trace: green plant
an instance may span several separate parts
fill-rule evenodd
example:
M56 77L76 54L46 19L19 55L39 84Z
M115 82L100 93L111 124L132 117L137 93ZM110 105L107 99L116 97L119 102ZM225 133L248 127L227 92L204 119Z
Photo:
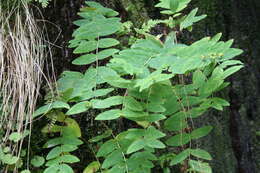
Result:
M79 148L77 147L83 143L80 139L77 138L81 137L81 132L79 127L76 121L72 119L65 116L62 112L56 111L52 111L46 116L48 116L56 121L65 124L61 126L53 124L50 126L49 124L42 129L43 134L44 133L59 133L60 135L59 137L53 138L47 141L47 143L42 147L45 148L52 148L49 152L46 158L47 161L45 165L49 168L45 169L44 173L61 172L68 172L73 173L73 172L72 168L67 164L70 163L75 163L80 161L77 157L71 154L69 154Z
M34 0L36 1L40 3L41 3L42 7L47 7L50 1L51 0Z
M29 134L30 133L27 129L24 133L16 132L12 132L8 138L8 139L5 144L3 143L1 143L0 148L0 166L1 170L5 170L6 171L10 170L14 172L19 168L20 168L24 165L23 160L25 160L26 154L26 149L22 149L19 153L16 149L15 151L15 147L17 146L17 143L21 143Z
M46 157L46 161L45 166L47 166L43 173L62 172L73 172L73 171L69 164L81 161L75 156L69 153L78 149L78 146L84 143L79 139L81 136L81 132L80 128L78 124L74 119L70 118L58 109L68 109L71 107L63 101L56 101L40 108L35 112L35 116L46 113L45 116L51 121L46 126L42 128L41 132L45 134L55 134L56 137L50 139L44 144L43 148L50 149ZM38 161L32 158L31 162L34 167L40 167L44 165L45 159L41 157L40 160L41 165L36 162ZM61 125L57 125L58 122Z
M74 39L70 41L70 48L74 48L74 53L82 55L73 61L73 65L90 65L84 73L68 71L64 72L58 83L59 96L56 101L38 109L34 116L43 114L49 115L58 111L64 121L71 115L83 113L94 108L98 113L94 120L100 121L106 126L104 121L112 120L121 122L123 118L129 120L134 127L119 132L108 130L103 134L92 138L89 142L102 144L96 154L97 161L93 162L86 168L84 172L133 173L147 173L159 166L165 173L170 172L175 165L180 165L182 172L198 172L209 173L213 171L207 161L213 159L209 153L193 144L197 140L207 135L214 127L206 126L195 128L194 123L195 119L203 115L211 108L222 111L224 106L230 106L227 101L214 95L230 84L224 80L243 67L242 62L231 59L243 52L239 49L231 48L232 40L226 42L220 41L221 33L213 37L206 37L189 45L178 43L178 33L186 29L191 31L193 23L200 21L207 16L196 16L198 9L194 9L188 15L184 15L180 12L187 6L190 0L161 0L157 7L165 9L161 13L170 15L169 19L149 22L136 32L144 36L128 48L121 50L110 48L120 44L117 40L109 37L118 32L122 26L120 19L116 17L118 13L95 2L87 1L88 7L82 8L79 15L83 18L74 22L79 27L73 34ZM150 29L159 23L164 24L170 32L157 36L149 34ZM53 123L51 130L61 132L62 138L66 138L67 134ZM62 145L67 145L69 141L63 139ZM60 151L55 157L60 158L63 152ZM72 172L70 168L63 172ZM62 122L58 116L55 120ZM65 114L60 112L67 109ZM101 164L99 160L104 160Z
M29 3L33 1L40 3L43 8L46 8L51 0L23 0L26 1Z

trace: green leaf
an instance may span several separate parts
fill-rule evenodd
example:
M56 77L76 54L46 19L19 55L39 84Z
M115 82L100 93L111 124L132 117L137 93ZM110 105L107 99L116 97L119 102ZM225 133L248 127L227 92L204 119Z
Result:
M61 101L56 101L47 105L43 106L36 110L33 116L34 118L42 114L45 114L49 112L50 110L55 109L61 109L63 108L70 109L70 106L68 104Z
M144 129L140 129L134 128L132 129L128 129L128 130L125 137L126 139L137 140L141 138L143 138L143 136L144 136L146 131Z
M180 30L182 30L189 27L193 25L193 23L197 22L205 18L207 16L205 15L197 16L195 17L196 14L198 10L198 8L196 8L190 12L185 18L184 21L181 22L180 26Z
M50 148L63 143L63 140L62 139L64 138L60 137L58 138L56 138L48 140L44 145L43 148Z
M97 54L97 59L100 60L102 60L111 56L120 51L117 49L106 49L101 51Z
M102 8L100 9L104 8L100 3L92 1L85 1L86 4L90 7L96 8L97 9Z
M75 38L76 39L91 39L89 40L96 38L109 35L114 33L118 31L120 28L121 27L121 23L118 21L121 19L117 18L106 18L104 19L100 19L89 22L79 28L75 31L74 31L73 35ZM106 26L105 28L103 27Z
M224 79L228 77L234 73L238 71L245 66L241 65L237 65L239 66L234 66L229 68L224 71L223 75L223 79Z
M73 169L68 165L66 164L61 164L60 166L59 164L59 169L58 173L74 173Z
M176 165L180 163L190 156L190 149L189 148L185 150L178 154L179 155L174 156L170 163L171 166Z
M59 165L53 165L44 170L44 173L58 173L59 171Z
M112 139L108 141L101 145L100 149L98 150L97 157L103 157L107 155L116 149L117 149L118 146L117 145L116 141Z
M83 55L73 61L72 64L77 65L85 65L90 64L96 61L101 60L102 60L109 57L113 55L119 51L118 49L106 49L101 51L96 54L91 54Z
M57 165L59 164L55 164L51 166L46 169L45 169L44 173L74 173L73 169L68 165L67 164L63 164Z
M12 154L6 154L4 155L3 155L2 159L1 157L2 162L9 165L13 165L13 164L17 163L17 162L19 159L19 157L15 156L10 155Z
M153 126L148 127L145 131L145 134L144 135L145 139L156 139L161 138L166 136L164 133L159 130L158 130Z
M210 133L213 128L212 126L205 126L200 128L199 128L192 131L191 136L192 139L198 139L205 136L209 133Z
M85 1L86 4L91 7L95 9L96 12L109 17L113 17L118 15L118 12L115 11L109 8L106 8L104 7L100 4L96 2L92 1Z
M234 48L230 48L227 52L226 51L223 57L223 60L227 60L239 55L243 53L243 50Z
M85 102L81 102L74 105L66 112L66 115L72 115L81 113L85 112L90 108L91 104L89 101L83 101Z
M96 142L97 142L112 135L112 130L110 129L106 131L101 135L96 136L90 139L89 142L93 142L91 143Z
M69 154L65 154L65 155L60 156L54 159L50 160L46 163L46 166L50 166L59 164L64 163L75 163L80 161L77 157Z
M219 33L217 34L211 38L211 41L216 42L218 42L221 38L222 37L222 33Z
M94 91L93 94L94 97L99 97L104 96L112 92L113 90L114 92L114 88L108 88L106 89L99 89Z
M122 161L123 161L123 156L121 151L120 150L116 150L114 151L110 154L107 156L102 165L102 168L105 169L106 169L119 163Z
M145 119L149 122L154 122L159 121L165 119L167 119L165 118L167 117L162 114L151 114Z
M170 8L173 13L176 13L177 9L178 9L180 1L178 0L170 0Z
M145 143L144 139L139 139L135 141L128 147L127 152L127 154L131 154L132 153L140 150L144 148L145 147Z
M81 130L78 123L77 122L77 121L71 118L66 118L64 122L66 123L66 126L63 128L62 132L64 136L69 137L69 136L74 137L81 137Z
M97 116L95 119L96 120L111 120L119 118L122 114L122 111L118 109L114 109L112 110L106 111L102 113L101 113L98 115Z
M61 93L61 97L64 101L69 102L70 100L74 89L72 88L68 88L68 89Z
M135 121L144 121L146 120L148 116L147 112L141 112L133 111L125 109L122 111L122 116L128 119Z
M89 82L89 80L93 80L94 84L92 87L93 88L94 88L96 84L101 84L107 82L107 78L113 76L119 77L119 76L115 71L110 68L103 66L101 66L95 69L96 68L89 68L85 74L84 79L85 77L85 82Z
M100 167L100 163L96 161L93 161L95 162L91 162L84 170L83 173L94 173L98 171Z
M223 110L223 106L230 106L229 102L226 101L226 100L216 97L209 100L212 101L212 107L218 110L222 110L221 111Z
M96 61L97 59L98 61L97 56L96 54L85 54L87 55L83 55L79 57L72 61L72 64L77 65L85 65L90 64Z
M85 25L87 23L91 21L88 19L80 19L73 22L74 25L75 23L75 25L80 27L81 26ZM69 42L69 46L67 47L72 48L73 48L77 47L80 41L81 40L70 40ZM78 13L81 14L83 13Z
M125 99L121 96L113 96L106 99L102 100L95 99L91 100L92 106L92 107L97 109L101 109L110 108L108 107L119 105L123 103L123 99Z
M167 110L160 104L156 103L152 102L154 103L149 103L147 104L147 108L146 109L150 112L161 113L159 112L164 112Z
M176 135L170 138L166 141L167 145L174 146L182 146L186 144L191 141L191 135L186 133L182 133L177 135Z
M62 155L62 151L60 146L58 146L54 148L47 154L46 159L47 160L48 160L58 157L61 153Z
M67 154L65 155L61 155L63 156L59 157L60 163L75 163L80 161L78 157L71 155Z
M76 145L66 144L59 146L61 147L61 151L64 152L71 152L77 150L78 148Z
M201 149L192 149L190 150L192 155L198 158L204 159L207 160L212 160L212 158L210 154L206 151Z
M126 171L126 167L124 162L120 162L122 163L119 163L115 165L110 169L109 170L109 171L105 173L125 173Z
M7 153L11 151L10 147L5 147L2 151L2 152ZM0 149L1 149L1 148L0 147Z
M170 15L181 11L185 8L186 8L189 3L192 0L160 0L160 4L159 2L155 7L159 7L167 9L171 9L170 6L171 6L170 2L176 1L180 3L179 4L177 9L173 11L171 10L165 10L160 12L163 14L168 14Z
M191 170L203 173L212 173L212 170L208 163L204 163L199 161L191 160L189 160L189 165L191 169Z
M125 79L118 76L104 76L104 80L111 85L115 87L122 88L128 88L131 84L132 81L128 80Z
M207 78L206 77L203 73L203 72L199 70L195 70L197 71L193 74L193 83L196 87L200 88L205 82Z
M173 61L170 65L170 69L168 70L174 74L184 74L188 71L190 71L200 67L204 65L204 63L199 57L195 57L191 58L192 57L187 58L183 58L178 56L179 57L172 57L175 58L171 61ZM180 54L181 56L185 56L185 54ZM192 51L190 50L185 50L188 51ZM178 64L182 64L181 66Z
M111 38L105 38L100 40L99 39L98 46L100 48L106 48L118 45L120 42L115 39Z
M145 144L150 147L153 148L155 148L162 149L166 147L164 144L165 143L160 142L162 141L156 140L145 140Z
M62 144L69 145L74 145L78 146L83 144L83 142L81 140L74 136L68 136L60 138L62 139Z
M82 41L78 46L73 52L74 54L78 54L87 53L92 51L98 49L98 42L96 41Z
M19 173L31 173L30 170L24 170Z
M135 111L143 111L143 108L141 104L137 100L130 96L126 96L125 98L124 96L123 103L125 108Z
M171 74L162 74L161 71L158 70L152 73L147 77L143 79L138 79L136 82L135 88L136 87L140 87L139 91L141 92L143 90L148 88L153 84L157 82L159 82L167 80L173 77L175 75Z
M44 157L38 156L37 155L32 158L30 163L35 167L38 167L42 166L45 162L45 161Z
M44 145L43 148L49 148L62 144L68 145L72 145L77 146L83 144L83 142L81 140L74 136L67 136L65 137L59 137L52 139L48 140Z
M150 172L154 165L151 161L153 160L157 160L156 156L149 152L145 151L143 152L139 152L132 154L130 158L128 159L126 163L129 169L133 171L133 173L146 172L144 173Z
M66 92L68 89L73 88L73 90L69 98L70 101L76 97L79 97L83 94L81 93L89 92L96 84L95 78L91 78L87 80L83 77L85 77L83 73L67 71L62 73L63 77L58 80L58 88L60 92ZM96 74L95 72L94 75Z
M67 103L60 101L56 101L53 103L51 103L52 107L52 109L57 109L61 108L70 109L70 107Z
M11 135L9 136L9 140L16 142L17 142L22 139L23 135L22 134L17 132L15 132L11 133Z
M223 69L229 66L236 65L243 65L243 63L241 61L237 60L227 60L229 61L225 61L219 65L222 69Z
M189 126L188 125L186 121L187 113L188 112L184 112L182 111L180 112L179 112L173 115L164 122L164 125L167 130L174 131L180 131L185 128Z
M164 113L164 115L170 115L180 110L181 110L181 106L178 101L176 97L173 95L172 95L166 99L165 100L165 104L164 102L163 106L166 110Z
M208 96L212 94L214 92L223 84L224 80L216 78L210 78L199 90L199 94L203 96Z

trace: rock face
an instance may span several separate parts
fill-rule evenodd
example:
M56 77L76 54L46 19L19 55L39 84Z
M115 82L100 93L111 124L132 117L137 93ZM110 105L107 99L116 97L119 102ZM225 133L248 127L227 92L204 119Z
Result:
M192 0L192 6L199 7L199 12L208 14L208 18L195 26L192 36L187 35L192 39L196 40L207 35L213 35L222 31L224 40L235 38L235 46L244 50L244 54L239 57L245 64L245 68L231 78L230 79L231 84L229 88L220 95L231 101L231 107L223 112L211 112L203 118L203 123L207 124L211 124L215 126L214 131L200 143L201 147L206 149L211 152L215 160L211 163L214 173L257 173L260 168L260 151L259 136L257 137L256 132L260 130L260 38L260 0ZM72 69L80 68L71 66L70 62L73 57L73 53L67 47L67 43L71 38L74 27L72 23L77 17L77 13L80 7L85 2L82 0L66 0L62 1L54 1L49 8L44 9L43 13L46 19L58 26L48 25L48 29L50 41L55 43L59 47L53 47L54 54L55 68L58 74L66 69ZM152 7L159 1L153 0L99 0L102 4L119 11L123 20L132 20L137 27L142 22L151 18L160 18L159 11Z

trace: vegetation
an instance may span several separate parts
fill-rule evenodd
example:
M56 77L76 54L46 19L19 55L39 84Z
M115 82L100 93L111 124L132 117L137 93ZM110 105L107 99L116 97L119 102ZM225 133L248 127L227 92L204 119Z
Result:
M221 34L203 38L190 44L185 44L178 39L183 32L192 31L193 24L205 18L206 15L197 16L197 7L186 14L182 11L188 6L191 0L160 0L156 7L160 8L161 13L170 16L164 20L151 20L143 24L141 28L135 28L128 22L122 24L117 12L92 1L86 1L86 7L81 8L79 14L81 18L73 23L78 27L73 34L73 38L69 43L69 47L74 49L73 53L80 56L72 61L72 65L83 66L85 71L64 71L55 85L55 93L51 92L47 93L45 99L45 105L41 106L34 112L25 113L22 117L30 117L35 120L45 117L49 122L40 130L46 139L44 146L39 146L41 151L22 153L21 146L18 154L10 152L10 145L22 141L25 136L26 126L22 132L15 126L12 130L7 141L2 142L0 150L0 160L6 172L11 171L16 172L23 169L22 173L34 172L55 173L72 173L76 171L74 165L81 161L76 151L81 147L86 146L94 158L81 172L86 173L139 173L160 172L169 173L174 171L179 172L192 172L211 173L212 169L208 161L214 159L207 151L197 145L197 140L209 134L213 127L208 124L200 127L194 126L194 121L201 116L207 116L207 111L213 108L221 112L225 106L229 106L229 102L217 96L217 93L229 85L226 79L243 67L242 61L232 59L243 52L239 49L231 48L233 41L220 41ZM77 116L91 116L100 127L95 134L84 134L83 130L77 121ZM165 26L164 32L158 35L152 35L150 30L159 25ZM133 33L127 45L120 43L120 37L127 35L129 32ZM15 110L18 107L6 100L3 105L13 105ZM1 106L2 113L1 117L8 113ZM25 102L20 102L26 107L31 104ZM4 133L9 129L4 126ZM45 156L42 151L49 151ZM37 98L33 98L33 106ZM39 47L42 43L35 42ZM33 60L42 56L35 56ZM32 122L31 119L24 122ZM30 158L29 162L26 158Z
M42 70L46 55L46 51L43 45L43 35L36 25L34 17L31 14L26 3L16 2L14 1L16 8L7 3L0 7L1 14L0 19L0 85L1 89L0 94L0 164L0 169L3 169L2 164L12 165L6 167L6 170L11 169L17 170L13 167L22 163L21 158L26 155L26 148L23 148L23 142L25 137L29 136L26 140L30 141L30 131L32 127L32 116L34 112L41 85L42 78L44 75ZM1 7L10 7L5 9ZM29 156L29 152L27 149L27 153Z

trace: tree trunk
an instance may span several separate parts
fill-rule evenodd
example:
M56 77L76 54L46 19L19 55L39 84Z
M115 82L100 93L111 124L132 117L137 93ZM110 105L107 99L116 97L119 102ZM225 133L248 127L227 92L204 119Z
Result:
M260 46L260 12L260 0L192 0L192 7L199 7L199 12L208 14L207 19L194 26L194 32L189 36L193 41L208 35L213 35L220 32L223 32L223 40L227 40L233 38L235 39L235 46L240 48L245 51L243 55L239 57L245 64L244 69L234 75L234 77L230 78L231 86L220 94L231 101L231 106L223 112L217 112L213 111L203 117L203 123L207 124L211 124L215 127L214 131L201 142L202 148L208 149L214 158L211 164L214 173L256 173L260 168L260 156L259 139L256 134L257 129L259 132L260 122L260 87L260 49L257 48ZM78 70L79 67L72 66L70 62L75 57L67 46L75 26L71 23L77 18L77 13L83 4L84 0L67 0L61 1L57 0L52 2L48 8L43 10L44 17L55 24L47 24L50 41L55 43L53 50L54 54L55 69L58 75L65 69ZM150 18L156 18L161 17L159 10L153 7L159 1L153 0L98 0L104 5L119 11L123 21L132 20L135 26L140 26L143 21L147 21ZM56 24L59 28L57 30Z
M260 40L259 28L260 17L260 13L255 12L260 9L260 1L254 0L232 0L228 1L224 0L201 0L193 3L201 8L199 9L210 16L205 21L199 24L199 29L195 32L206 32L203 34L215 34L219 32L223 32L225 40L235 38L235 46L244 50L244 53L238 58L245 63L245 67L241 71L230 78L231 86L223 95L229 98L231 105L229 109L222 113L214 114L214 117L210 116L209 121L215 120L215 129L211 136L209 143L217 159L215 159L218 163L214 164L214 172L219 172L223 173L227 172L250 173L256 173L260 168L259 162L260 158L259 137L257 139L256 131L259 131L260 119L259 113L260 109L258 106L260 97L259 89L260 85L259 80L260 51L258 47Z

